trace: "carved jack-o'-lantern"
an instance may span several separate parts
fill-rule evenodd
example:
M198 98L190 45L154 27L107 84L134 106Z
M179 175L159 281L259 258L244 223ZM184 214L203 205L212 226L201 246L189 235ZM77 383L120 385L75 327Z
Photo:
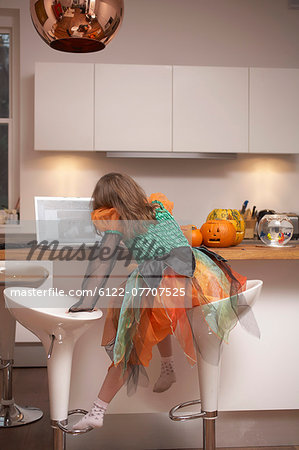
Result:
M236 238L236 231L234 225L230 221L224 220L209 220L204 224L203 224L200 231L201 231L203 238L203 243L208 247L228 247L234 245Z
M245 222L243 217L238 210L234 209L214 209L213 211L208 214L207 220L229 220L234 226L236 230L236 239L234 244L232 245L236 245L239 244L243 240L245 233Z

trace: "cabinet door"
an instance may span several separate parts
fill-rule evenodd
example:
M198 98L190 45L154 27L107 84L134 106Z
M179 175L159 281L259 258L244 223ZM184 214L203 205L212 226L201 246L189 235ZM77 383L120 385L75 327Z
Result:
M95 149L103 151L171 151L172 123L172 66L108 65L97 64L95 72Z
M207 67L193 67L175 66L173 74L173 150L179 152L248 152L248 68Z
M35 142L34 146L35 150L69 150L74 151L83 150L93 150L94 122L93 123L94 113L94 64L37 63L35 73Z
M299 69L251 68L250 74L250 152L257 153L299 153Z

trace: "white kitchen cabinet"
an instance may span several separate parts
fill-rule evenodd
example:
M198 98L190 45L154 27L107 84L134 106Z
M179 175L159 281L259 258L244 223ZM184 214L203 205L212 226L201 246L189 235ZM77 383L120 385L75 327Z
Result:
M94 64L56 63L37 63L35 73L35 139L34 146L35 150L63 150L78 151L93 150L94 146L93 142L94 136Z
M277 68L250 68L250 143L249 148L251 153L299 153L299 69Z
M248 152L248 69L232 67L199 67L175 66L173 70L173 150L179 152L234 152L239 153Z
M96 64L95 73L95 150L106 151L144 151L155 152L172 151L172 66L131 65L114 65Z
M68 63L37 63L35 75L35 120L34 124L35 150L88 151L164 152L253 153L299 153L299 69L212 67L168 66Z

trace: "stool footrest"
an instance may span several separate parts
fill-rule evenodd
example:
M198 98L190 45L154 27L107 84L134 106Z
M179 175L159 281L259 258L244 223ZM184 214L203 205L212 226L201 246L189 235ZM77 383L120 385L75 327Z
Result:
M207 414L205 412L201 412L192 414L184 415L175 415L174 413L180 409L193 405L202 403L200 402L202 401L198 399L196 400L188 401L177 405L170 410L169 415L170 419L174 421L186 421L201 418L205 418L203 417Z
M0 358L0 370L4 370L11 366L13 366L13 362L15 361L11 360L4 360Z
M88 432L93 430L92 426L82 430L72 430L67 428L62 422L63 421L54 421L56 422L52 425L58 428L65 433L75 435L84 434ZM75 409L73 410L68 411L68 416L76 414L80 414L84 415L88 413L89 412L83 409Z

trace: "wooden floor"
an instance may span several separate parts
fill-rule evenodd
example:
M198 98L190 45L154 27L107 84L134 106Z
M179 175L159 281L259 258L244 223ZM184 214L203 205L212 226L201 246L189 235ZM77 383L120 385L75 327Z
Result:
M52 430L50 426L49 409L46 368L27 368L25 369L14 369L14 394L19 404L24 405L29 404L42 409L44 413L44 417L39 422L30 425L0 430L0 449L7 450L53 450ZM264 449L271 450L299 450L299 444L298 446L270 447L230 448L226 447L225 450L260 450ZM187 449L190 450L198 450L196 449Z

